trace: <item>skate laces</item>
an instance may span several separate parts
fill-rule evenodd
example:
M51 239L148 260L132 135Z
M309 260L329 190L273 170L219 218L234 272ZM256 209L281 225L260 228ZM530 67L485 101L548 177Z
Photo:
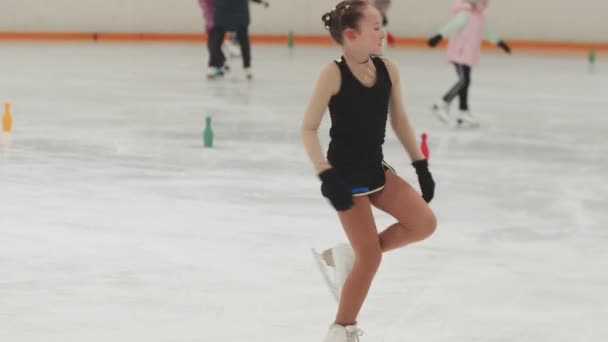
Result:
M359 336L361 336L364 334L363 330L359 329L355 326L346 326L345 328L347 335L348 342L359 342Z

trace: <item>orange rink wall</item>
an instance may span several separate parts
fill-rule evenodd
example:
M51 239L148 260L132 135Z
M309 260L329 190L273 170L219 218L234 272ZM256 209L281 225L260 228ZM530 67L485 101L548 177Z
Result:
M0 41L89 41L112 42L202 42L206 40L206 35L199 33L123 33L101 32L96 33L82 32L0 32ZM608 52L608 42L570 42L548 41L518 40L508 40L509 45L515 50L529 50L563 52L587 52L593 49L599 52ZM320 46L333 44L330 37L323 35L296 35L294 39L294 45L316 45ZM287 35L251 34L251 43L286 45L288 41ZM400 47L426 47L426 38L396 37L396 44ZM484 47L489 47L492 45L486 42Z

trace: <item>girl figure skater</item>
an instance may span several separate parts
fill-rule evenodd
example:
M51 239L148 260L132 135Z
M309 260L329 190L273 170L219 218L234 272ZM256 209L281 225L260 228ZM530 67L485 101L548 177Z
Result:
M434 196L435 183L416 141L416 137L405 111L401 95L401 85L398 66L393 62L381 56L384 34L381 17L377 9L366 0L348 0L340 3L331 11L323 15L322 19L332 38L342 46L343 57L325 65L322 69L302 122L301 137L307 153L321 181L321 192L336 210L350 245L339 245L323 252L323 259L327 266L336 269L335 285L339 295L339 308L334 322L330 327L324 342L352 342L358 340L357 318L384 253L427 238L434 232L436 225L435 216L427 204ZM422 192L422 197L384 161L382 148L389 112L392 127L412 161ZM322 152L317 132L325 110L329 107L332 124L330 135L331 139L326 159ZM378 234L372 213L373 206L393 216L398 221Z
M456 0L453 12L455 16L440 32L428 40L428 45L435 48L444 37L451 36L448 46L447 55L448 59L455 67L458 77L458 81L443 97L432 106L432 111L442 122L452 124L454 120L450 116L450 105L455 97L459 96L459 113L456 117L455 123L462 126L475 127L479 125L478 119L469 111L468 92L471 81L471 72L473 67L477 65L480 56L481 44L484 38L503 49L506 53L511 53L510 47L490 30L485 22L484 13L490 0Z

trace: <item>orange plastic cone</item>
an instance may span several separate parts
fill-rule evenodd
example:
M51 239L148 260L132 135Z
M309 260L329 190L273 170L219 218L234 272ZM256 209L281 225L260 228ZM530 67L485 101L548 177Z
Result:
M7 133L11 132L12 128L12 117L10 111L10 103L6 102L4 107L4 114L2 120L3 127L3 131Z

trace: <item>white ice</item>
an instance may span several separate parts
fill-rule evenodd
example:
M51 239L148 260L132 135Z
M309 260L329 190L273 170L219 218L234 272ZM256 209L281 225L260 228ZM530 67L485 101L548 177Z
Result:
M320 66L338 56L338 49L297 47L291 54L286 47L253 46L255 81L245 82L237 65L233 75L216 83L204 79L206 52L203 44L55 44L1 43L0 100L11 100L15 131L4 140L0 158L0 342L47 341L303 342L321 341L337 309L315 267L308 248L322 248L344 240L337 217L319 193L319 184L299 140L299 124ZM589 73L584 55L485 53L480 67L474 70L471 103L483 126L476 130L453 130L442 126L429 114L429 107L456 79L440 51L396 49L387 53L400 64L407 109L418 131L430 134L431 169L438 185L432 207L440 220L436 234L429 240L386 255L359 320L364 342L473 342L608 342L608 236L606 207L608 196L608 68L601 58L594 74ZM405 152L389 129L385 158L417 189L415 176ZM204 117L212 115L216 147L202 148ZM392 223L392 218L377 212L378 230ZM319 132L326 147L328 121Z

